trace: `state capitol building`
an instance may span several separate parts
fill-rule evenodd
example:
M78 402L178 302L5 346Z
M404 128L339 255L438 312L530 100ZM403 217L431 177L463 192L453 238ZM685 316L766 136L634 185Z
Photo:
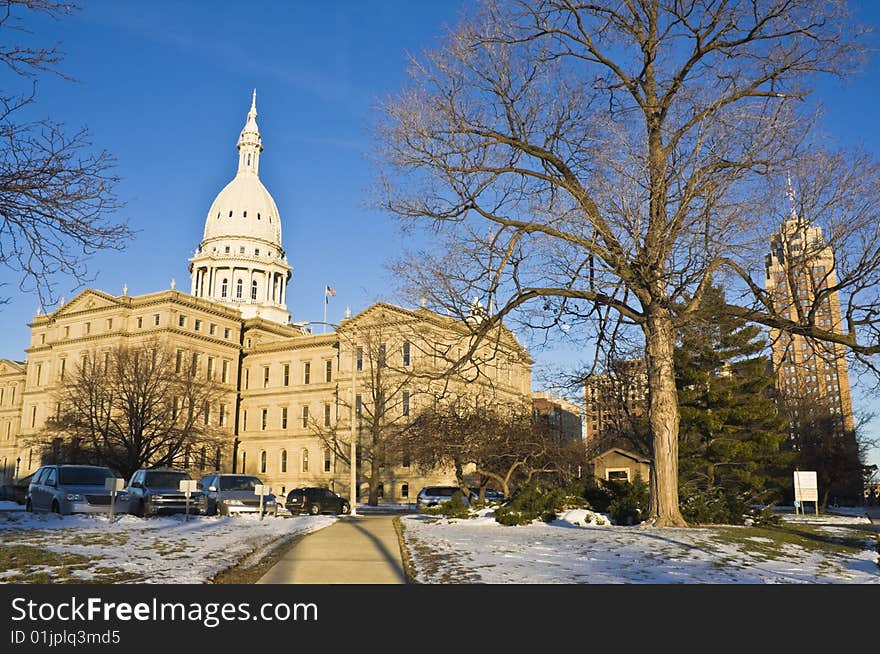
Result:
M258 176L262 141L257 124L256 93L237 143L237 173L212 201L206 217L203 238L190 261L191 283L188 293L176 288L137 296L115 295L89 288L52 312L34 316L25 362L0 360L0 478L7 484L27 476L52 457L52 450L39 446L40 436L61 410L60 391L88 360L98 361L116 348L157 344L176 358L176 366L218 386L219 394L199 415L220 445L212 448L186 448L173 463L189 470L194 478L217 469L258 475L278 493L300 486L324 486L346 495L349 491L350 467L332 444L337 437L346 445L356 423L360 447L366 447L365 415L376 415L377 396L388 425L404 422L428 403L453 394L469 397L474 403L501 401L531 406L531 357L505 328L476 351L469 366L452 376L441 374L470 347L474 325L422 308L410 309L380 302L342 320L333 330L314 334L308 324L292 322L286 305L292 276L282 240L282 220L277 206ZM380 496L387 502L412 502L420 486L452 478L442 471L421 471L397 453L381 460ZM358 495L365 498L367 463L358 458ZM388 389L377 393L375 366L385 366Z

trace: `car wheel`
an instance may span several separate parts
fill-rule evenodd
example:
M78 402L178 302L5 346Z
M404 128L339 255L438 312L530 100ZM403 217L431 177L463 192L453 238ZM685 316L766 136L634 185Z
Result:
M346 515L350 513L350 505L347 503L343 503L341 507L341 513Z
M320 512L320 507L316 504L311 504L309 508L309 513L312 515L318 515Z
M53 500L51 507L51 512L57 514L61 515L61 511L60 506L57 500Z
M25 507L26 512L33 512L33 508L32 503L30 499L29 498L26 502Z

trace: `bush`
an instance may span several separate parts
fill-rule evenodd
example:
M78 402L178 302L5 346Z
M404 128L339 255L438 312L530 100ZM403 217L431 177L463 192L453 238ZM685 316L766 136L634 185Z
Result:
M637 524L643 521L649 509L649 491L647 483L642 479L640 475L636 475L635 479L631 482L617 481L609 481L604 483L605 489L610 497L607 510L614 522L619 525L626 525Z
M528 524L537 519L547 522L556 519L559 511L571 508L590 508L588 503L581 496L573 494L565 489L556 486L537 484L528 484L523 486L509 502L495 510L494 515L498 523L509 526Z
M442 502L436 506L423 508L421 512L429 515L442 516L448 518L471 518L470 507L462 492L459 491L454 493L449 501Z
M718 487L708 489L698 488L680 488L680 506L683 516L688 522L696 524L733 524L772 525L779 523L779 517L773 513L772 506L762 507L755 507L755 498L749 493L738 493Z

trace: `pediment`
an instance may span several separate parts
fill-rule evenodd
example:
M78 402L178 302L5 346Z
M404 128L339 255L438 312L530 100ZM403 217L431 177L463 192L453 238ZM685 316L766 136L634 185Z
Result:
M51 314L52 318L57 319L70 314L88 310L99 309L118 306L118 300L113 296L95 289L87 289L59 308Z
M25 374L25 365L22 363L10 360L0 359L0 376L19 374Z

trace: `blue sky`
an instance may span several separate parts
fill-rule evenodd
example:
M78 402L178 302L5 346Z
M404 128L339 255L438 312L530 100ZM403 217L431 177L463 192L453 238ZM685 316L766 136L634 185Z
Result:
M92 286L118 295L126 283L131 295L166 289L173 277L182 290L189 290L187 261L201 240L205 216L216 193L234 176L237 159L235 144L249 107L252 88L257 88L259 123L265 149L261 158L260 177L275 199L283 221L283 240L293 271L287 302L295 320L322 320L324 284L338 291L329 304L328 320L339 321L348 305L356 312L379 298L394 301L394 281L384 266L399 253L401 240L395 220L366 206L374 171L369 160L376 102L404 85L407 55L431 47L468 3L462 0L371 0L232 2L90 0L84 10L60 20L30 20L34 35L45 42L59 42L67 54L61 70L77 79L76 84L44 75L39 82L35 115L64 121L71 127L88 126L97 144L114 154L122 181L118 192L128 205L120 212L139 233L124 253L102 253L91 260ZM844 142L863 147L879 156L880 65L875 57L860 76L845 81L825 80L816 91L827 110L825 129ZM29 336L26 324L38 309L34 295L16 293L17 279L5 270L0 275L11 303L0 308L0 358L24 359ZM880 4L865 0L861 11L866 21L880 25ZM566 353L535 353L539 363L564 360ZM62 280L57 293L69 299L77 292ZM857 408L875 404L856 390ZM872 429L880 434L880 418ZM880 450L872 459L880 464Z

